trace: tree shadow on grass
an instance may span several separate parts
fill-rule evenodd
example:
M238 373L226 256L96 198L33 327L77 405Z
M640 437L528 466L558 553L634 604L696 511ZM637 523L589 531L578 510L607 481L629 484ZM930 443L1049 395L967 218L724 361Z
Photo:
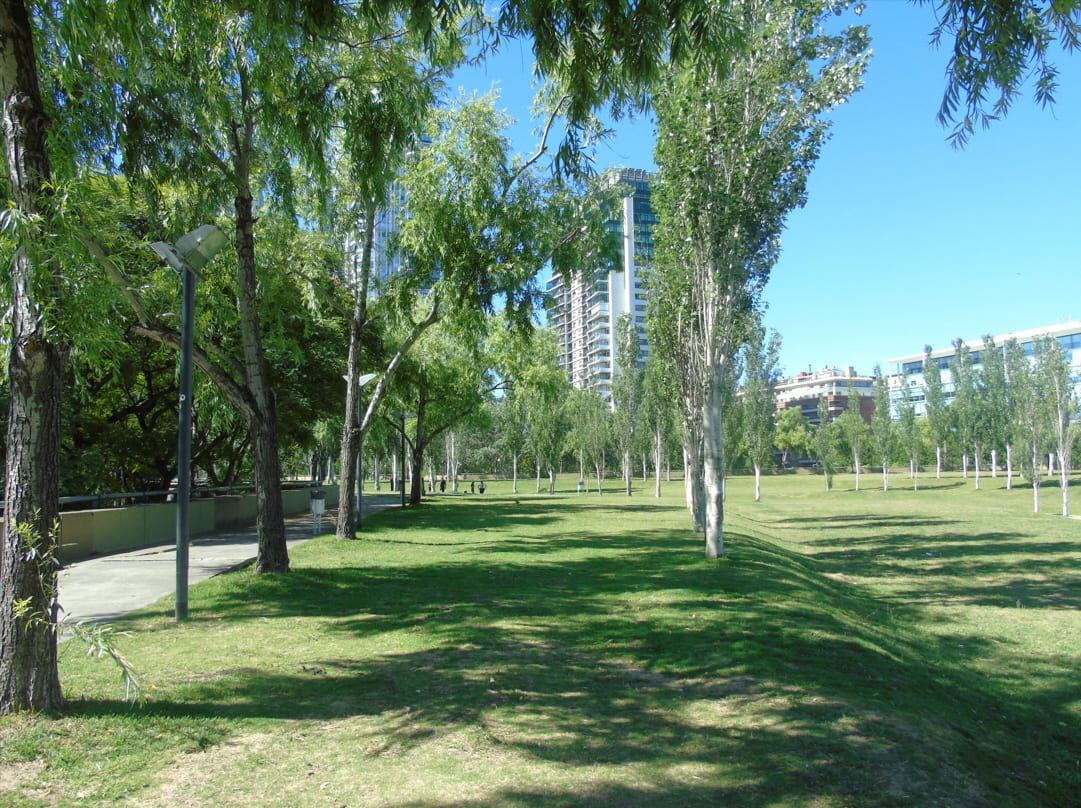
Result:
M299 569L289 575L252 578L241 587L225 587L202 607L226 622L283 617L317 617L333 621L326 630L367 644L355 659L295 648L270 667L211 670L168 683L169 700L151 700L143 710L151 715L370 721L375 754L401 753L465 726L481 728L492 743L533 763L581 773L582 786L501 790L489 805L807 804L824 797L849 806L930 805L1069 806L1081 783L1072 766L1081 751L1081 731L1066 709L1081 697L1077 683L1049 676L1037 690L1004 688L964 665L987 652L987 638L958 634L942 638L913 631L901 603L892 619L880 601L822 574L838 568L838 559L807 558L754 536L729 533L727 559L708 564L682 531L656 529L623 536L552 532L565 556L548 559L545 543L516 542L517 559L493 552L458 561L450 551L409 566L363 565L363 542L348 545L357 560L346 567ZM651 789L589 781L594 766L642 766L654 783ZM371 653L372 643L401 631L420 631L429 646L425 651ZM85 714L111 713L117 704L93 701L74 708ZM671 773L685 769L699 772L696 783Z

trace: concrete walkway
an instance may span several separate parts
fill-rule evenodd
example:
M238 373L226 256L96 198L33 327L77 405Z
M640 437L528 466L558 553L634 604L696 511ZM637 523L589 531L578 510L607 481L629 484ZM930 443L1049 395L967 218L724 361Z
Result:
M79 621L101 622L111 620L176 592L176 542L69 563L60 570L58 585L59 602L64 611L63 618ZM191 538L189 549L189 585L254 562L258 546L255 525L230 531ZM313 537L313 517L309 514L286 518L286 537L289 549ZM363 500L363 517L401 503L397 496L366 495ZM333 531L335 522L325 514L321 533Z

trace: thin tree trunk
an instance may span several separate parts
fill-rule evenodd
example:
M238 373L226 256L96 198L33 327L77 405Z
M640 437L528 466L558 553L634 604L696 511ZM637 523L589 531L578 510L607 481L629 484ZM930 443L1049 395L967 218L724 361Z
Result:
M59 481L64 350L50 339L44 309L60 303L59 272L55 266L36 267L24 244L18 244L12 257L8 378L10 395L6 441L5 511L0 556L0 715L21 710L52 711L64 705L57 664L56 603L58 537L53 530L59 523ZM9 191L19 212L28 219L42 212L40 199L52 177L46 137L49 124L40 92L31 23L24 4L18 0L0 1L0 99ZM24 543L28 538L35 542L34 553ZM18 614L15 603L26 604Z
M941 480L942 472L942 449L941 445L936 445L936 478Z
M662 443L662 439L659 433L656 435L655 448L655 468L656 472L655 489L655 497L661 498L661 467L663 447Z
M512 481L513 479L512 489L513 493L518 494L518 454L516 450L512 454Z
M1070 516L1069 497L1069 488L1070 478L1068 458L1059 455L1060 482L1062 493L1062 514L1065 518Z
M755 495L754 499L757 503L761 498L761 465L757 460L754 462L755 484Z
M684 446L685 493L694 532L705 533L705 519L704 488L702 478L702 470L700 448L696 440L691 450Z
M705 542L707 559L715 559L724 555L723 525L724 521L724 456L722 376L723 372L720 366L714 364L703 414L703 478L705 497Z
M991 475L993 479L998 478L998 449L992 449L991 456Z
M1034 513L1040 513L1040 478L1041 474L1038 463L1038 450L1033 449L1032 466L1033 470L1032 479L1032 483L1034 499Z
M975 486L976 490L981 490L981 472L980 451L977 449L974 453L973 457L975 469Z

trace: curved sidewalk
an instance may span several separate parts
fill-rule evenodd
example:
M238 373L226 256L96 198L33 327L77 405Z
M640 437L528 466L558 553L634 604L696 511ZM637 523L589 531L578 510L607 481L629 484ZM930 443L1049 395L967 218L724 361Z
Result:
M99 622L111 620L176 592L176 546L173 542L66 564L59 573L58 594L64 618L78 621ZM251 525L230 531L193 537L189 545L189 585L247 565L255 560L258 546L255 526ZM308 514L287 517L285 521L287 543L290 548L313 538L313 516ZM363 517L400 504L397 496L364 495ZM333 531L334 521L324 515L323 532Z

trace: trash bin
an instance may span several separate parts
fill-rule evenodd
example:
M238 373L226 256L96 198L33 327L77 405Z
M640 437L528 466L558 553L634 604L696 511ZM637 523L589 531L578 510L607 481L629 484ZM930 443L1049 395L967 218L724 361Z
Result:
M310 499L310 507L313 518L313 535L318 535L322 528L322 521L326 506L325 499L325 491L318 489L312 489Z

